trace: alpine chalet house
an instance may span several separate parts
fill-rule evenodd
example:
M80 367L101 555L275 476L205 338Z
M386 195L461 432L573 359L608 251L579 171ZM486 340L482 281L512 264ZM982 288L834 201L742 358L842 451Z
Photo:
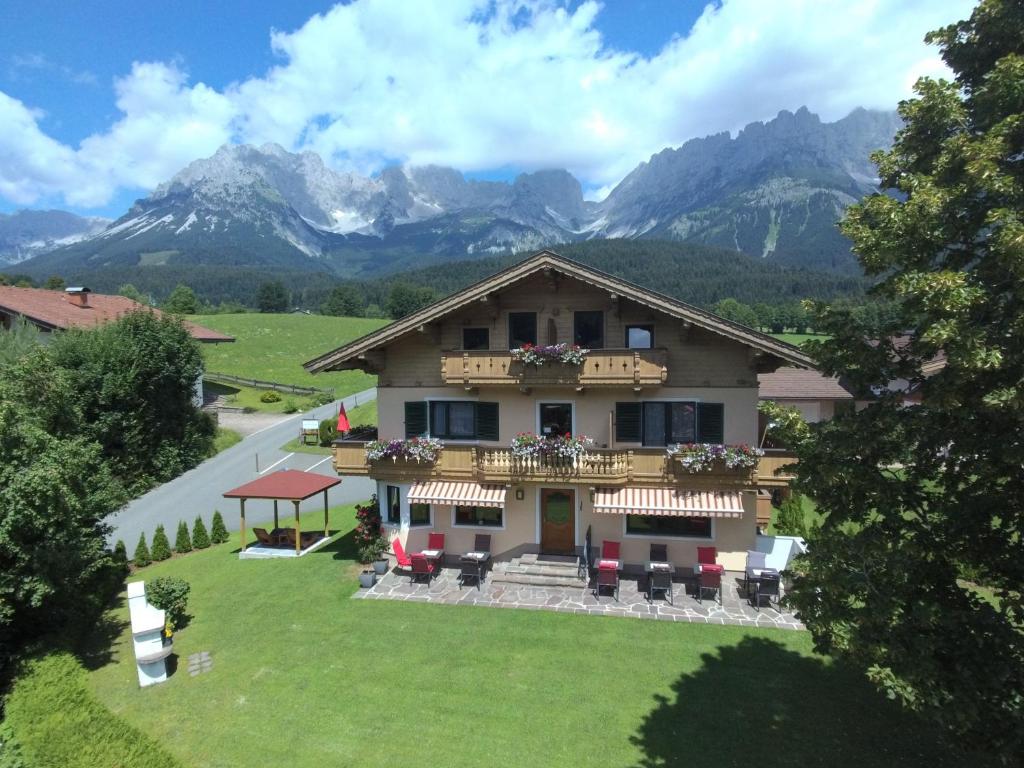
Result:
M696 563L698 545L717 547L718 562L730 570L743 570L747 550L754 549L756 496L760 482L758 468L758 374L786 365L808 366L812 363L796 348L755 331L544 250L518 264L306 364L311 372L358 369L378 375L379 440L369 443L340 440L333 445L336 471L343 475L367 475L376 480L383 522L412 552L426 547L429 532L444 532L448 554L472 550L476 533L490 533L494 559L506 560L528 553L577 555L589 531L593 542L619 540L624 563L644 563L651 543L667 544L669 560L683 567Z

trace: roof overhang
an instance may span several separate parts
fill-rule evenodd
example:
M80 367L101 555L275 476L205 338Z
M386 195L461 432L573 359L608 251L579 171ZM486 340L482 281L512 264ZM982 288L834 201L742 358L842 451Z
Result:
M750 328L724 319L710 312L642 287L545 250L384 327L305 363L304 368L312 373L364 367L367 353L434 321L508 287L538 272L552 270L649 307L708 331L737 342L789 364L813 368L814 362L796 347Z

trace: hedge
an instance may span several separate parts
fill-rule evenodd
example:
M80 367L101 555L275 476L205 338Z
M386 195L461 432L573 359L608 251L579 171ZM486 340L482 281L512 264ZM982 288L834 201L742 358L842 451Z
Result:
M54 653L27 663L18 677L6 702L6 722L20 748L25 763L34 768L182 768L182 764L154 740L127 723L109 710L94 697L87 687L85 671L71 654Z

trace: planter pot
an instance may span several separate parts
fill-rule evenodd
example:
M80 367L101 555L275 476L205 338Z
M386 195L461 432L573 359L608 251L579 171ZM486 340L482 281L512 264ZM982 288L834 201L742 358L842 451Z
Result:
M376 575L381 576L387 573L388 569L389 561L383 558L374 561L372 565L373 565L373 569Z
M359 575L359 580L361 588L370 588L375 584L376 578L376 573L372 570L364 570Z

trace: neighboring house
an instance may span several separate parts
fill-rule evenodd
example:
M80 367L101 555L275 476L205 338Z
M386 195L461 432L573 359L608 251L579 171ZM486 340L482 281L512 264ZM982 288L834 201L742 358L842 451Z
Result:
M589 528L595 546L605 539L622 542L622 558L630 564L647 561L651 542L667 543L671 561L692 566L698 545L716 546L720 563L731 569L743 568L746 551L755 548L758 469L730 470L718 462L710 472L690 473L665 446L691 442L756 446L758 439L758 375L785 365L811 364L795 346L543 250L529 259L306 364L310 372L359 369L378 375L379 436L384 439L440 438L444 445L436 461L391 460L368 461L363 442L336 441L335 468L341 475L368 475L377 480L382 516L391 536L398 535L413 549L425 548L428 531L445 532L449 554L472 550L476 533L491 533L494 556L505 559L532 552L572 555L580 551ZM518 458L510 448L518 432L542 435L585 434L595 441L581 458ZM540 367L516 361L511 351L525 344L553 344L563 342L591 349L581 365L546 363Z
M0 286L0 325L7 330L18 317L23 317L45 334L72 328L88 329L113 321L131 311L146 310L161 315L160 310L148 307L127 297L94 293L85 287L72 287L63 291L7 286ZM216 343L233 342L235 338L187 321L183 321L193 338L202 343ZM202 404L202 377L196 382L196 398L198 406Z
M837 378L826 375L816 370L791 367L783 367L773 372L758 374L760 400L768 400L796 408L807 422L813 423L827 420L844 409L852 409L854 405L854 395Z

